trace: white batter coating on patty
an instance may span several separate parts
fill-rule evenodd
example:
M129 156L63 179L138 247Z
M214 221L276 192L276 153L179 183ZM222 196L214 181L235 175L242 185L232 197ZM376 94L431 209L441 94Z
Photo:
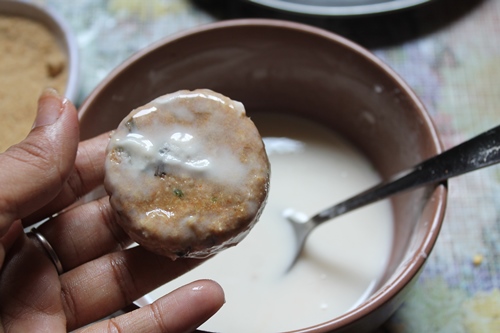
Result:
M132 111L120 124L112 136L107 149L105 187L110 197L111 205L120 216L119 222L132 239L150 250L172 258L183 257L202 258L234 245L243 239L260 216L268 194L270 167L261 138L253 123L246 115L243 105L222 95L206 89L192 91L182 91L162 96L143 106Z

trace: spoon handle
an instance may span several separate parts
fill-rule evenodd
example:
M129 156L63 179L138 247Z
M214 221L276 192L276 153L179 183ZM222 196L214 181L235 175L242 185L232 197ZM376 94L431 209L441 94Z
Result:
M416 166L412 169L388 181L375 186L343 202L326 209L311 218L315 224L319 224L347 212L360 207L386 198L394 194L415 188L426 184L435 183L472 171L495 164L500 162L500 126L496 127L477 136L436 156L424 161Z

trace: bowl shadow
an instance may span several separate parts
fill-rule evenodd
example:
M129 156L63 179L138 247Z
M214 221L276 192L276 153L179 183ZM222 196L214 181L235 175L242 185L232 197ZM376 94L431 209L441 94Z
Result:
M485 0L458 1L454 0L433 0L425 4L392 12L357 16L348 16L324 17L287 12L266 7L246 1L224 0L213 0L208 2L203 0L191 0L196 6L212 14L218 19L255 18L268 18L286 20L313 25L330 31L352 40L365 47L372 49L393 46L431 34L450 25L469 13Z

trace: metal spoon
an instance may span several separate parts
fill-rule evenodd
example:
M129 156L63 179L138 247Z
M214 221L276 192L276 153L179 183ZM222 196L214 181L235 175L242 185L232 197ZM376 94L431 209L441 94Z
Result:
M432 183L437 183L444 180L500 162L500 125L465 142L423 162L390 180L382 183L371 188L342 202L328 208L308 219L302 213L289 209L284 212L285 217L293 227L296 240L296 252L288 271L294 266L300 255L304 246L306 239L313 229L322 223L353 210L386 198L394 194L403 192L414 188Z

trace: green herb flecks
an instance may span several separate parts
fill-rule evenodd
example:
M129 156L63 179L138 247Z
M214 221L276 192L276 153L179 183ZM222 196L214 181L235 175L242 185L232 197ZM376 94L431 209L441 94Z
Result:
M173 192L176 197L180 198L184 197L184 194L182 190L178 189L174 189Z

